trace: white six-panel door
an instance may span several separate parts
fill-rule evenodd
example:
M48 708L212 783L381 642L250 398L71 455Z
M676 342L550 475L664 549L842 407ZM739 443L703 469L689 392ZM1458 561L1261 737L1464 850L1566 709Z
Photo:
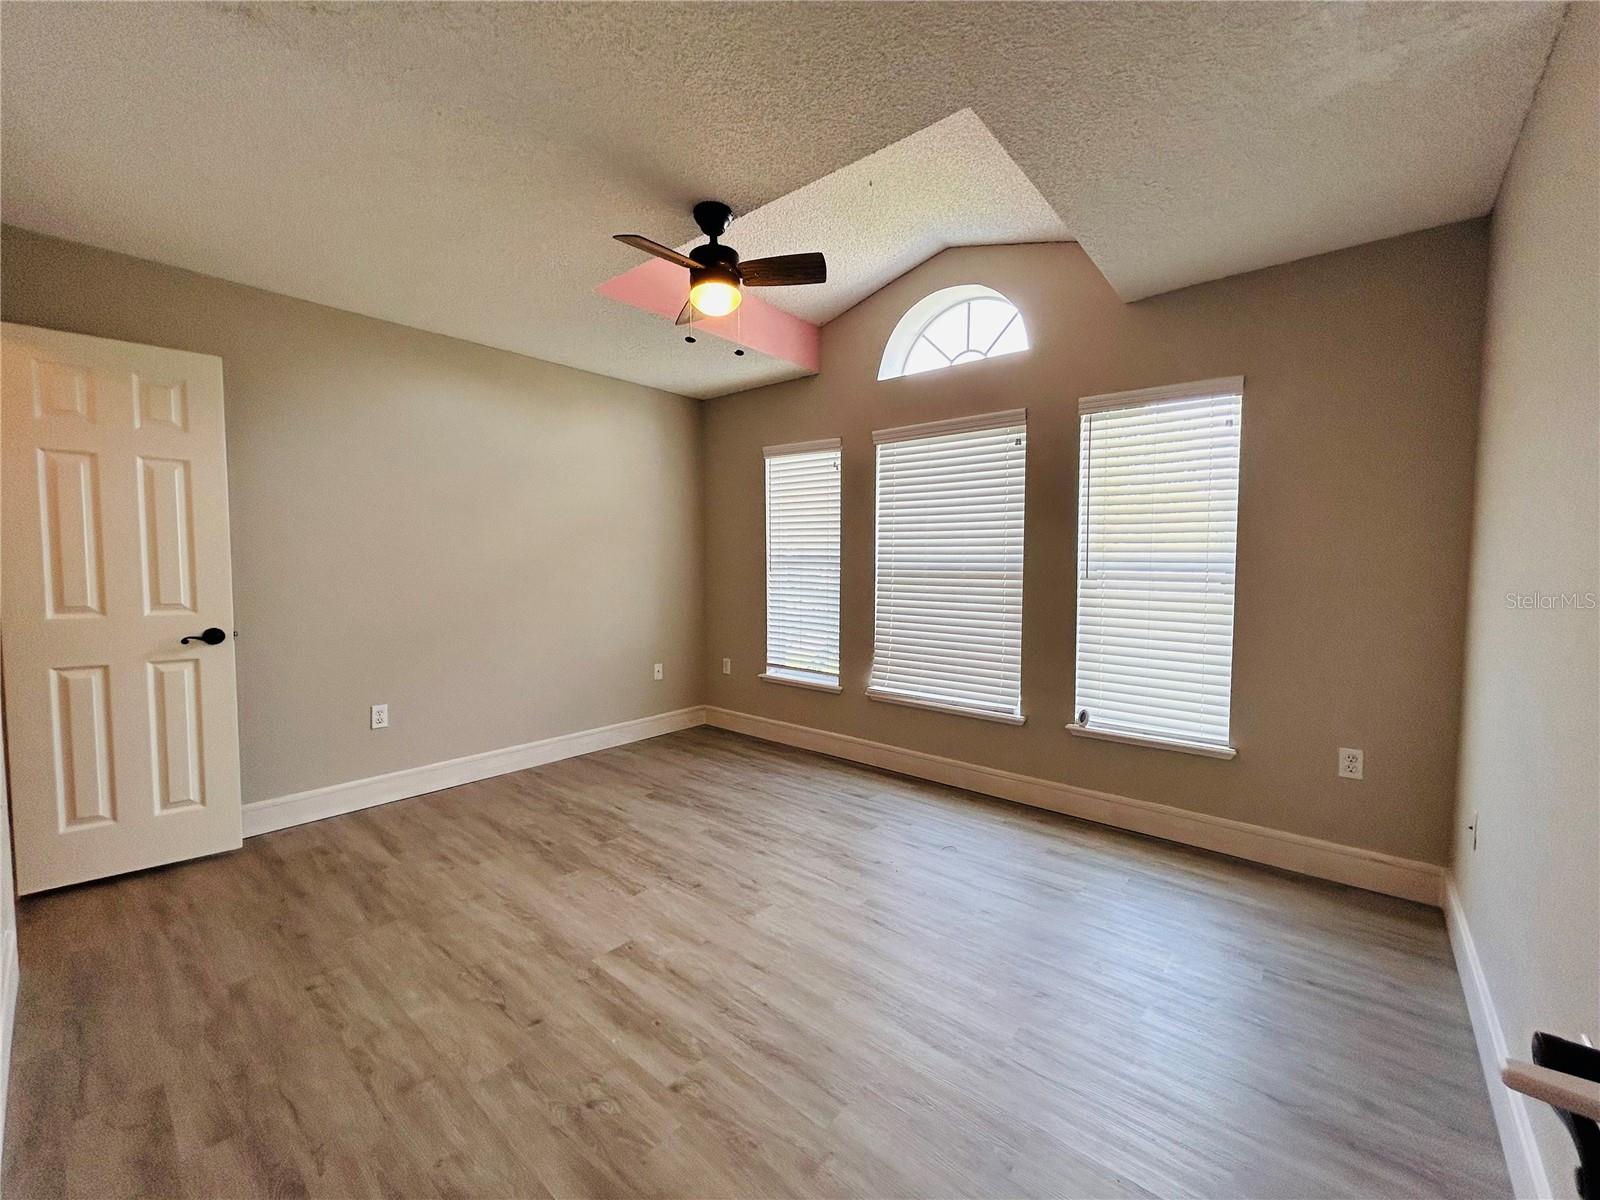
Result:
M229 849L242 844L221 360L214 357L8 324L0 346L0 668L3 674L18 890L27 893ZM210 628L228 635L216 644L184 639Z

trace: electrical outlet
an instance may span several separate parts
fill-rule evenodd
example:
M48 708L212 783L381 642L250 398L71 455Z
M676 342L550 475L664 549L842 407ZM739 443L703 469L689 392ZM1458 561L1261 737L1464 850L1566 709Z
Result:
M1342 748L1338 749L1337 769L1338 777L1359 780L1363 779L1363 751L1359 749Z
M727 675L731 675L731 658L725 657L722 660L722 674Z
M664 668L662 663L655 663L653 669L653 678L658 681L664 679Z
M370 720L370 728L373 730L386 729L389 725L388 709L386 704L371 705Z

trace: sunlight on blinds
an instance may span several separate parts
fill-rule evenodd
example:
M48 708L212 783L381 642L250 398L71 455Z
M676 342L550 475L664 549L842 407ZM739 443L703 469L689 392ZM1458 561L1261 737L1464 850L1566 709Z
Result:
M1131 734L1182 745L1228 746L1242 394L1242 378L1086 399L1080 403L1080 447L1076 704L1078 723L1087 730Z
M869 696L1019 722L1026 429L1024 410L877 433L877 489L875 644Z
M765 450L767 559L766 607L767 623L767 673L804 682L836 684L839 670L840 470L840 444L837 440L794 447L775 447Z

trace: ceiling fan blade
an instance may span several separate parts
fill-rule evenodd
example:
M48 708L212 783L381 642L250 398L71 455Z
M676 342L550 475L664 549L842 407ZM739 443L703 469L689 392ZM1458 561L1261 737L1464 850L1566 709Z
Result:
M680 311L675 321L675 325L684 325L690 323L693 313L693 307L691 302L686 301L683 307Z
M619 234L612 237L616 240L664 260L686 268L693 268L698 265L690 258L670 248L638 234Z
M814 252L769 257L741 262L739 268L742 282L749 286L784 286L823 283L828 276L824 254Z

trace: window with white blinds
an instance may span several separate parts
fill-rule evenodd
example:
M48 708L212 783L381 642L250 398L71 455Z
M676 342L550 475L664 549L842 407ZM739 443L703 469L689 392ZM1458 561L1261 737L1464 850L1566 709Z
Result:
M839 670L840 442L836 440L766 448L765 469L767 570L766 579L767 657L766 678L836 689Z
M875 644L868 696L1021 724L1020 695L1026 413L1019 411L877 432Z
M1238 483L1243 379L1231 378L1081 400L1076 697L1077 731L1228 756Z

